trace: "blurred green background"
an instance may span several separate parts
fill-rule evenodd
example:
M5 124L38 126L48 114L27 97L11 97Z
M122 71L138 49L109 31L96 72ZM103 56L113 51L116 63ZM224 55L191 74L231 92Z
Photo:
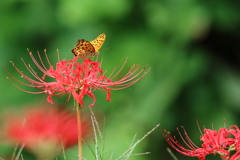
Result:
M112 151L114 160L129 147L135 133L137 133L137 140L157 124L161 123L160 127L139 144L134 153L150 151L150 155L132 157L131 160L145 160L172 159L165 149L169 146L165 141L161 133L160 128L170 131L172 135L178 136L177 127L184 126L193 141L200 147L199 137L200 133L196 123L197 119L200 126L209 128L213 127L217 130L224 125L226 118L226 126L235 124L240 126L240 73L240 1L190 0L151 0L147 1L141 0L70 0L66 1L48 0L33 1L27 0L0 1L0 49L1 55L0 62L2 66L0 79L1 97L0 106L2 111L21 107L25 105L38 103L46 100L46 95L34 95L23 92L14 87L6 78L7 74L4 70L4 66L15 77L20 78L9 61L13 61L19 69L27 73L20 59L21 57L28 63L32 63L26 50L28 47L36 56L38 50L42 54L45 48L52 62L57 60L56 49L59 49L61 59L68 59L72 58L71 50L79 39L92 40L101 33L105 33L107 37L100 54L100 58L103 58L103 69L111 71L116 65L122 65L127 56L129 59L124 71L126 72L132 64L149 65L151 69L147 76L134 85L126 89L112 92L112 98L111 102L106 101L105 93L96 90L97 102L93 108L94 112L106 116L105 133L105 159L109 159ZM76 159L76 147L65 151L67 160ZM69 107L73 106L73 101L65 102L68 97L54 98L55 103L68 103ZM94 159L90 150L85 145L84 151L86 159ZM174 154L180 159L198 159L184 156L173 150ZM81 110L83 114L89 112L88 106ZM221 159L217 156L209 156L209 159ZM92 103L90 98L86 98L86 104ZM5 150L0 152L3 155L11 152ZM37 91L23 86L27 91ZM24 159L28 159L27 152ZM90 145L94 144L91 139ZM59 159L63 159L60 154Z

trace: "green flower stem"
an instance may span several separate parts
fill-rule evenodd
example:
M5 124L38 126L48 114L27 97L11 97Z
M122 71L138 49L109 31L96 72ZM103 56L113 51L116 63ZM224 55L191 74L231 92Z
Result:
M74 105L76 109L77 119L78 134L78 151L79 159L77 160L82 160L83 155L82 154L82 137L81 124L81 120L80 109L80 105L78 101L74 100Z

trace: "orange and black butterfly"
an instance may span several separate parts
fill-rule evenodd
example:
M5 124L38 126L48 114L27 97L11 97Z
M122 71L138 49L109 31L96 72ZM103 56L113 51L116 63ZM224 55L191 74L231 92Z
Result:
M74 54L73 55L81 57L93 56L97 56L99 54L99 50L103 44L106 38L106 35L103 33L101 34L95 39L89 42L89 41L83 39L79 39L77 42L77 43L73 49L70 51Z

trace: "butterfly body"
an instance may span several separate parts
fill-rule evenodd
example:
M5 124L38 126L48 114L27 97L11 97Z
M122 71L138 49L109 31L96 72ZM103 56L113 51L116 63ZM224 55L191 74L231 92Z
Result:
M73 55L81 57L93 56L97 56L99 54L99 50L103 44L106 38L106 35L103 33L101 34L95 39L89 42L89 41L83 39L79 39L77 42L77 43L73 49L70 51L74 54Z

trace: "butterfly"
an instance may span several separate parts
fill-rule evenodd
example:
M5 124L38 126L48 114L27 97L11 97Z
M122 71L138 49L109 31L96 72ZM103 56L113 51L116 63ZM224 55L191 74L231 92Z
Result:
M77 43L73 49L70 51L74 54L73 55L81 57L93 56L97 56L99 54L99 50L103 44L106 38L106 34L103 33L101 34L95 39L89 42L89 41L83 39L79 39L77 42Z

